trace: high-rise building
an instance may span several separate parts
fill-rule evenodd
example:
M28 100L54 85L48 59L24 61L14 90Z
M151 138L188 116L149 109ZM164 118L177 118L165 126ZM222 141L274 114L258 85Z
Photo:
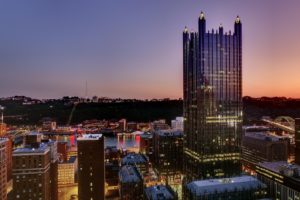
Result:
M50 153L50 149L47 144L41 143L39 147L31 148L33 147L24 148L20 148L16 149L13 153L13 199L19 200L28 199L37 199L50 200L51 198L50 167L51 162Z
M105 199L105 175L104 152L104 137L100 134L84 134L83 136L77 139L78 145L78 196L80 200L92 200Z
M206 31L206 20L203 12L201 12L198 22L198 32L189 32L186 27L183 33L183 66L184 110L184 140L184 166L187 180L223 177L228 177L240 174L240 150L242 123L242 25L239 17L236 18L234 25L234 32L225 32L221 24L217 30Z
M7 139L2 139L1 137L0 142L0 199L2 200L6 200L7 198L7 161L6 156L7 158L6 147Z

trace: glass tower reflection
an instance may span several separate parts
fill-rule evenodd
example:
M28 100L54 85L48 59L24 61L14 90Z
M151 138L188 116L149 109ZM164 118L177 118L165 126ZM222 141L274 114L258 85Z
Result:
M184 130L184 167L187 180L201 179L221 177L228 177L240 174L240 146L242 119L242 25L239 17L236 18L234 25L234 34L230 31L226 34L221 24L217 30L206 31L206 20L203 12L201 12L198 22L198 32L189 32L186 27L183 33L183 69L184 115L185 119Z

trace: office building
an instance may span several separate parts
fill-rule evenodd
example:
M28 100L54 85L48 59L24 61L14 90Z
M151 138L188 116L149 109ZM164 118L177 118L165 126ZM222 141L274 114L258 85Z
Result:
M105 172L106 192L106 197L109 198L117 198L119 195L119 163L121 159L121 151L116 148L118 147L113 146L109 146L105 148Z
M165 119L161 119L159 120L153 121L150 125L152 131L161 130L171 129L169 128L171 127L167 124Z
M184 122L184 167L187 180L235 176L240 174L241 169L240 158L240 150L242 123L242 25L239 17L236 18L234 25L234 32L225 32L221 24L217 30L206 31L206 19L202 11L198 20L198 32L189 32L186 27L183 33L183 68Z
M179 130L174 130L170 129L168 130L161 130L154 132L154 164L157 169L161 172L174 171L180 171L182 170L183 142L183 132Z
M300 118L296 118L295 121L295 164L296 162L299 166L300 164Z
M0 199L2 200L6 200L7 198L7 158L6 147L7 139L3 138L0 138Z
M148 157L142 154L133 153L129 153L129 154L122 158L121 163L122 166L127 165L131 165L137 167L138 170L142 173L147 172L149 168L149 161Z
M154 154L153 156L154 151L153 136L153 134L148 132L146 132L140 135L140 148L139 152L142 154L144 154L150 158L148 159L152 162L153 162Z
M137 168L131 165L126 165L122 166L119 172L119 179L120 185L119 187L121 200L138 200L143 199L143 179Z
M58 186L69 186L74 184L75 182L75 174L77 170L77 157L70 157L70 159L69 160L64 162L58 163Z
M296 200L300 199L300 166L287 163L286 161L279 161L277 162L264 162L257 165L256 168L257 178L268 186L268 192L274 200Z
M211 199L226 200L231 199L246 200L250 200L263 198L267 197L267 186L255 178L251 176L241 176L237 177L220 179L211 179L195 181L187 184L184 188L184 192L183 200L206 200Z
M163 185L156 185L158 186L154 186L145 188L144 193L144 199L147 200L176 200L178 199L178 195L173 191L171 187Z
M51 198L50 167L51 164L50 149L47 144L41 143L39 147L33 148L20 148L16 149L13 153L13 198L17 200L29 199L36 200L41 199L46 200L50 200Z
M184 119L183 117L176 117L176 119L171 121L171 128L176 130L180 130L183 131Z
M277 136L268 131L256 129L258 132L247 131L250 127L246 128L242 138L242 156L243 166L251 170L255 170L255 165L261 162L283 161L287 161L288 155L289 141L285 138L281 136Z
M51 200L57 200L58 198L58 156L57 145L57 141L53 141L48 139L45 139L41 141L47 145L48 145L50 152L50 176L51 192L50 194Z
M78 196L80 200L96 200L105 199L105 180L104 147L104 137L100 134L84 134L83 136L77 139L78 147Z

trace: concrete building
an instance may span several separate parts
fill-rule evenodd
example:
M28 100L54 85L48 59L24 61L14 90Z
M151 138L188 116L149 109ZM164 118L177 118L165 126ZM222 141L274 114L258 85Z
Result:
M242 138L242 157L243 165L247 168L252 169L250 170L255 170L255 166L260 162L284 161L287 161L288 157L289 142L285 137L277 136L266 130L263 126L260 130L259 127L250 127L246 128ZM256 128L255 131L246 131L252 128Z
M206 200L211 199L226 200L230 199L247 200L251 200L256 199L265 198L267 194L267 186L255 178L251 176L242 176L238 177L219 179L210 179L199 181L194 181L187 184L184 188L184 193L183 200Z
M119 179L120 185L119 187L121 200L139 200L143 199L143 179L141 175L138 170L134 166L130 165L126 165L122 166L119 172Z
M6 149L7 139L3 138L0 138L0 199L2 200L6 200L7 198L7 156Z
M176 117L176 119L171 121L171 128L176 130L180 130L183 131L184 121L184 117Z
M60 163L58 163L58 186L64 186L73 185L75 182L75 174L77 170L77 157L69 157L71 158L67 161Z
M42 199L45 200L50 200L51 195L50 172L51 159L50 154L50 149L47 144L42 143L38 147L34 148L20 148L16 149L13 153L13 198L17 200L29 199L36 200Z
M105 199L105 169L104 158L105 160L104 153L104 137L100 134L84 134L83 136L77 139L78 147L78 196L80 200L96 200Z
M178 198L177 194L173 191L171 187L163 185L156 185L158 186L147 187L144 191L144 199L147 200L177 200Z
M279 161L277 162L265 162L261 163L256 166L257 178L268 186L268 192L274 200L300 200L300 166L296 165L290 164L284 161Z

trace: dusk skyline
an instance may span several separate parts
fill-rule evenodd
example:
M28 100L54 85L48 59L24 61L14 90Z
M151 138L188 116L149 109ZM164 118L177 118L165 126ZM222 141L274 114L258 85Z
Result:
M2 1L0 8L0 21L1 25L0 38L0 96L24 95L41 98L53 98L70 95L85 96L85 84L88 80L88 95L130 98L182 98L182 31L186 25L190 29L197 30L197 18L202 10L207 17L207 30L218 27L221 22L225 32L233 31L233 22L238 14L244 24L243 33L243 95L258 97L263 96L275 96L300 97L300 83L297 76L300 72L299 62L300 42L298 38L300 28L296 23L300 16L299 10L300 2L293 0L287 1L238 1L234 0L224 1L158 1L142 2L135 0L129 2L93 1L87 3L80 1L50 1L46 2L34 1Z

